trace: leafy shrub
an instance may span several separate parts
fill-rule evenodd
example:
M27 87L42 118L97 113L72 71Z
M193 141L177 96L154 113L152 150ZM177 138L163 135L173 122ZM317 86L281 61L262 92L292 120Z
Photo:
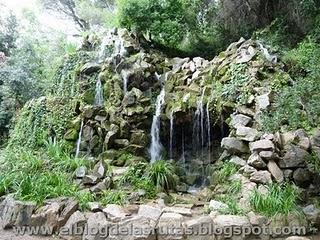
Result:
M158 160L148 166L146 170L146 175L150 181L152 181L158 189L168 190L173 189L174 189L175 186L177 181L177 177L175 173L175 169L173 165L167 161L162 160Z
M269 189L267 194L260 193L256 188L250 197L250 204L254 211L265 215L271 217L276 215L281 214L287 215L293 212L297 212L298 191L293 185L287 184L279 185L281 184L272 184L267 187Z
M303 128L309 130L319 125L320 121L320 107L318 103L320 100L319 92L320 88L318 81L320 74L320 52L319 44L312 41L304 41L295 49L287 53L285 60L289 67L289 71L295 79L292 86L287 86L281 89L278 93L274 104L270 110L264 114L262 118L264 127L266 131L274 131L279 130L282 125L287 125L289 129Z

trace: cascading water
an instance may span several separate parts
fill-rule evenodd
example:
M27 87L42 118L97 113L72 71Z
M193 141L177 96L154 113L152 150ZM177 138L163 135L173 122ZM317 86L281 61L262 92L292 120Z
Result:
M211 162L211 126L210 117L209 106L209 102L208 100L206 107L207 124L207 136L208 140L207 138L208 144L209 162Z
M82 138L82 134L84 125L84 121L82 119L81 124L81 125L78 138L77 143L75 158L78 158L79 157L80 149L81 142Z
M155 162L155 161L160 159L161 158L161 154L162 146L160 138L160 127L161 121L160 123L160 118L162 107L165 102L165 87L163 86L161 91L157 98L156 103L156 111L154 117L153 115L153 120L151 130L151 141L152 139L151 145L149 149L150 156L151 158L151 162ZM167 77L167 74L165 74L165 81Z
M170 116L170 159L174 158L173 157L173 142L174 126L174 115L173 111L171 111Z
M103 91L102 84L100 78L97 81L95 91L95 105L98 106L103 106L104 99L103 96Z
M271 55L268 50L268 49L264 47L261 43L258 43L259 47L261 50L263 54L268 61L273 63L277 63L277 57L275 55Z
M197 105L197 109L195 113L195 117L193 125L193 133L194 147L198 150L204 146L205 135L204 130L204 120L205 122L204 112L203 99L204 101L205 88L204 88L201 95L200 99L198 101Z
M129 78L132 73L128 70L122 70L121 72L121 76L123 80L123 89L124 93L127 93L128 89L128 84Z

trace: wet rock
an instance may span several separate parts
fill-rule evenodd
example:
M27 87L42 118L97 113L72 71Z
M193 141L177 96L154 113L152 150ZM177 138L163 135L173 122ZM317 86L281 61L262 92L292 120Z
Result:
M311 239L307 237L296 236L292 236L285 239L288 240L311 240Z
M148 205L140 205L139 207L138 216L148 219L153 220L151 221L157 222L159 219L162 213L162 210L157 207L152 206Z
M87 64L83 65L81 69L80 68L81 73L89 75L90 74L95 73L93 72L98 72L101 68L102 67L98 64L94 63L85 63Z
M257 169L266 169L267 165L266 164L262 159L257 153L253 153L249 158L248 160L248 164L253 167Z
M64 239L71 240L82 240L82 238L87 220L84 214L79 211L76 211L75 213L71 215L67 222L63 227L63 228L60 232L59 236ZM77 231L74 230L77 229Z
M247 215L251 224L251 225L256 226L260 226L267 225L268 221L268 218L264 216L260 215L257 215L257 214L253 212L249 212Z
M310 221L313 226L319 227L320 225L320 209L316 207L316 206L312 204L313 205L309 205L303 208L303 212L305 215L308 221Z
M106 190L111 186L109 185L110 186L106 185L108 184L108 181L107 184L106 183L106 181L103 181L90 188L90 191L93 193L100 193Z
M4 200L0 205L0 218L2 218L2 227L3 229L7 229L11 228L15 226L26 226L30 225L31 221L31 218L32 214L36 207L36 204L31 202L27 202L15 201L11 196L7 196Z
M159 230L158 236L158 240L164 240L179 239L183 239L183 234L181 231L177 231L177 230L182 228L183 217L181 214L173 213L163 213L159 220L157 227ZM171 228L174 231L169 231L167 230Z
M311 184L312 180L312 175L309 171L308 169L302 168L298 168L298 169L294 171L293 176L294 181L297 186L302 187L307 187Z
M309 138L307 137L303 137L302 139L301 137L297 145L301 147L303 149L307 151L310 150L311 146L311 142Z
M108 150L104 152L99 155L99 159L106 160L115 160L118 156L119 154L117 150L109 149L111 150Z
M269 161L267 166L269 171L273 177L274 177L277 182L280 183L284 181L284 175L282 171L274 161Z
M97 176L93 175L85 175L83 179L83 184L88 185L93 185L97 184L99 180Z
M244 216L226 215L217 215L213 220L213 224L218 228L226 229L229 228L229 229L234 228L240 228L242 229L251 227L251 225L248 218ZM233 235L232 240L242 240L247 239L250 237L248 236L244 237L246 236L239 235L241 236L234 236Z
M309 154L306 150L302 149L299 147L294 145L290 145L286 150L285 156L283 158L279 163L279 166L282 168L295 168L307 166L305 161L309 155Z
M103 179L106 173L106 165L104 161L99 161L95 166L93 172L93 174L97 177L101 179L102 177Z
M232 116L231 114L231 121L230 125L235 128L237 128L239 126L246 126L250 124L252 120L252 118L242 114L236 114L238 115L233 114Z
M265 95L257 96L256 99L256 107L257 111L261 111L267 109L270 104L269 94L263 94Z
M227 205L221 202L215 200L211 200L209 204L209 206L210 210L215 211L224 210L222 209L227 209L228 207Z
M241 114L246 115L252 117L256 116L255 115L255 111L250 108L249 108L245 106L239 106L238 108L237 106L237 111Z
M246 165L246 161L243 159L237 156L232 156L229 162L235 164L237 166L238 166L242 167Z
M116 139L114 142L116 147L120 148L124 148L130 145L130 144L129 140L125 139Z
M267 171L258 171L254 173L253 173L250 178L250 181L257 183L263 184L267 184L272 183L271 174Z
M111 124L110 129L106 135L104 142L105 145L108 146L112 145L117 136L119 132L119 127L117 125L113 124Z
M237 131L236 129L236 134L238 138L245 141L252 142L256 140L260 137L261 134L255 129L247 127L242 126L238 126Z
M261 151L259 154L259 156L263 159L268 161L271 160L275 159L276 157L275 153L272 151Z
M175 213L180 214L184 216L190 217L192 216L192 212L190 208L178 207L165 207L163 210L164 213Z
M320 147L320 129L317 129L314 133L311 139L312 146Z
M103 210L103 212L108 216L106 217L112 221L120 221L126 218L127 214L124 210L123 208L118 205L112 204L108 204Z
M96 212L102 212L102 209L99 203L97 202L89 202L88 205L88 207L90 211L95 213Z
M84 166L80 166L82 167L79 167L76 169L75 174L76 178L80 178L78 179L84 178L87 173L87 168Z
M62 206L61 202L57 202L55 201L51 203L40 208L32 215L31 222L31 226L44 226L51 227L54 231L55 229L56 231L60 224L59 223L59 213L61 210L63 206Z
M83 236L82 240L102 240L106 238L107 229L110 224L107 220L107 219L104 213L100 212L96 212L98 213L90 213L88 216L87 224L85 233Z
M285 179L288 180L292 179L293 177L293 170L287 169L283 171Z
M249 144L249 145L251 152L255 152L268 151L274 151L275 149L275 145L269 140L258 140L260 141L253 142Z
M226 137L228 138L223 138L221 143L221 147L229 151L230 152L235 154L240 153L246 153L248 152L248 148L246 144L242 141L236 138Z
M249 177L254 173L258 171L253 167L249 165L246 165L240 169L240 173L242 173L245 177Z
M200 217L194 218L189 220L184 223L185 228L191 230L192 234L186 236L185 240L213 240L216 238L210 234L210 229L212 229L213 225L213 221L211 217L207 216L202 216ZM200 236L200 234L196 234L202 231L203 233L205 233Z
M138 130L136 131L132 131L130 142L132 144L138 144L138 145L140 144L146 146L147 144L147 136L144 130Z

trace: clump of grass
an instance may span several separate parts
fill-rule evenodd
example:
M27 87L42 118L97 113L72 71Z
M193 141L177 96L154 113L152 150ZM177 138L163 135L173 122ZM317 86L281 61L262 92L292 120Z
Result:
M159 190L165 190L167 191L174 188L177 182L177 177L175 173L175 169L173 165L167 161L162 160L158 160L148 166L146 170L147 172L146 177L152 181Z
M94 202L96 198L95 197L91 192L87 191L81 191L76 193L75 194L75 199L79 202L79 206L81 210L87 210L89 206L88 207L89 202Z
M297 189L293 185L289 184L275 184L275 183L268 186L268 193L266 194L260 193L256 188L250 197L250 204L253 210L258 213L265 215L269 217L272 217L279 214L287 215L293 212L297 212L297 202L299 198Z
M242 184L240 180L236 180L238 181L233 181L230 185L227 190L227 193L231 195L236 195L240 193L242 188Z
M213 185L216 185L225 183L228 179L231 176L237 173L239 167L232 163L227 162L225 163L220 163L220 164L215 170L212 176L212 181Z
M122 205L126 203L127 201L127 195L124 191L118 190L106 190L108 191L104 191L101 196L100 201L103 205L111 204L115 204Z
M238 193L232 193L231 191L227 191L227 193L228 194L217 197L218 200L226 204L227 206L226 208L222 209L219 210L219 213L223 214L240 215L244 215L245 213L245 212L240 206L239 208L237 196ZM240 183L241 185L241 182Z

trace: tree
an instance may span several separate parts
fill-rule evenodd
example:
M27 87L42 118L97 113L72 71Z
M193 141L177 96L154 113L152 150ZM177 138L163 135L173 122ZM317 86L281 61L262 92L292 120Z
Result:
M41 0L41 4L47 9L49 10L58 12L70 18L75 22L77 26L79 26L81 30L88 30L89 28L89 23L85 20L79 16L76 10L76 2L73 0Z
M2 52L7 56L9 56L11 51L16 47L16 41L18 34L17 28L18 26L17 19L15 15L11 12L10 12L8 16L2 19L0 17L0 52Z

